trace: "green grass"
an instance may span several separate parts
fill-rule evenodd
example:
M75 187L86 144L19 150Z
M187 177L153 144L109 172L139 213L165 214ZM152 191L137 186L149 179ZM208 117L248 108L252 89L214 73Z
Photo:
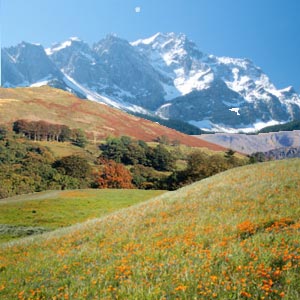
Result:
M0 299L7 299L181 299L256 299L273 300L282 299L295 300L300 298L300 158L286 161L270 162L233 169L191 185L174 192L168 192L156 198L130 207L89 222L0 246Z
M104 215L120 209L148 199L161 194L163 191L127 190L113 190L105 189L101 190L91 189L89 190L55 191L42 192L30 195L18 196L5 200L0 200L0 242L6 241L28 235L38 233L42 230L46 231L68 226L94 218L98 218Z
M38 141L40 142L35 142L43 146L45 146L53 153L56 158L60 158L66 156L72 155L87 156L87 151L86 153L85 149L73 145L69 142L60 142L50 141L52 142L46 141Z
M76 155L84 157L92 164L94 163L94 162L101 153L99 149L98 145L95 144L91 142L88 143L85 148L81 148L72 144L71 142L60 142L50 141L52 142L46 141L39 141L35 143L37 143L48 148L54 156L55 158L59 158L72 155Z

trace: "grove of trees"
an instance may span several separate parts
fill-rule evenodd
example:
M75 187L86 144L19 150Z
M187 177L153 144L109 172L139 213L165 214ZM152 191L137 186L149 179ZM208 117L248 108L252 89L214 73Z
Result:
M182 153L179 143L171 143L164 137L157 138L158 144L148 144L140 140L135 140L126 136L109 138L103 143L99 145L98 156L93 162L90 151L83 150L80 155L71 155L57 158L47 147L41 145L39 141L43 140L52 141L67 141L76 142L78 147L84 147L87 142L85 135L81 130L70 130L67 126L47 123L42 121L34 122L19 120L13 124L13 131L0 125L0 198L10 197L15 195L52 189L109 188L129 188L152 189L163 189L172 190L234 167L242 165L246 161L236 157L234 151L229 150L224 154L209 155L199 150ZM261 155L257 154L249 158L250 163L262 161Z
M56 161L51 152L46 148L28 141L19 141L10 139L0 141L0 166L1 170L0 175L0 198L3 198L26 193L37 192L50 189L61 189L66 188L71 189L84 187L88 185L86 177L83 182L75 177L71 176L60 170L54 167ZM76 164L72 168L77 169Z
M138 140L139 141L133 140L130 137L124 136L120 138L111 138L107 139L106 143L100 145L100 149L102 152L102 157L109 160L113 160L119 163L123 163L125 165L141 165L154 168L155 170L164 171L172 171L175 167L175 158L173 154L160 144L153 148L147 145L144 141Z
M13 125L13 131L18 134L20 134L27 138L31 140L38 141L55 141L59 142L72 141L74 145L84 148L87 144L87 140L84 132L80 129L75 129L71 130L67 125L54 124L43 121L38 121L16 120Z
M165 188L172 190L176 189L183 186L203 179L224 171L245 164L244 161L234 156L234 151L229 150L223 155L217 154L213 155L209 155L199 150L190 153L187 157L187 165L185 169L180 171L174 171L166 180L165 184Z

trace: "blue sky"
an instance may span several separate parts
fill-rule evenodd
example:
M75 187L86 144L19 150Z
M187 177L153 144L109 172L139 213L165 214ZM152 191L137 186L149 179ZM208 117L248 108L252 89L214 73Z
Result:
M300 93L300 51L300 0L295 0L1 0L1 25L2 47L15 45L22 41L39 43L48 48L52 43L63 41L72 36L77 36L90 44L99 40L109 33L115 33L119 36L130 41L151 36L157 32L171 32L184 33L199 46L202 51L220 56L243 57L249 58L264 70L278 88L282 88L292 84ZM136 7L142 8L139 13L135 12Z

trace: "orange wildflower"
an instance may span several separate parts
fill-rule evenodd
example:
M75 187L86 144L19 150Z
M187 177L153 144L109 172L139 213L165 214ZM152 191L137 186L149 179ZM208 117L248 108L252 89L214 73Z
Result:
M176 287L175 290L176 291L183 291L184 292L187 288L188 287L184 285L180 285Z

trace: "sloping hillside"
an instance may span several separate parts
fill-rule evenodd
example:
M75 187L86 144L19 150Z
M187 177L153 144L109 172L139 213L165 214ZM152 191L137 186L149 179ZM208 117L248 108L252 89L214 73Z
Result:
M260 133L276 132L283 131L287 131L300 130L300 120L295 120L287 123L270 126L265 127L258 132Z
M1 247L1 276L0 295L1 299L222 299L285 299L294 300L300 298L300 186L300 159L271 162L237 168L217 175L174 192L170 192L149 201L95 220L70 228Z
M108 136L118 136L125 135L140 139L147 141L151 141L160 136L165 135L171 140L179 140L182 144L199 147L204 147L218 151L224 150L224 148L213 144L209 142L201 141L194 137L189 136L147 120L127 114L121 111L102 104L87 100L80 99L71 94L61 90L43 86L44 87L5 89L0 87L0 117L1 123L11 123L19 119L35 120L44 120L52 123L63 124L73 128L80 128L87 132L90 138L96 141Z
M257 135L251 135L231 133L224 133L208 134L197 136L201 140L217 144L224 147L229 148L242 153L249 154L257 152L266 152L271 150L280 148L285 147L296 147L300 145L300 130L293 131L285 131L265 133L261 133Z

